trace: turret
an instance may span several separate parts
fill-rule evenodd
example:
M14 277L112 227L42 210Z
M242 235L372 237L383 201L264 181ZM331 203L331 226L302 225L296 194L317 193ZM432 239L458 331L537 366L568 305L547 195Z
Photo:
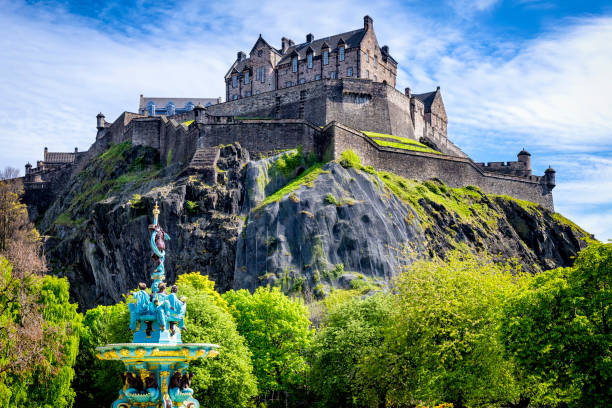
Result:
M97 129L100 130L104 128L105 126L105 117L101 112L96 116L97 120Z
M523 148L518 154L517 156L518 158L518 162L520 162L524 163L525 175L525 176L529 176L533 173L531 173L531 169L530 156L532 155Z
M285 37L282 37L281 42L281 53L284 54L294 43L292 40Z
M31 171L32 166L28 161L25 166L25 175L28 175Z
M555 187L556 183L555 178L556 172L553 168L549 166L545 171L544 180L549 189L551 190Z
M195 123L204 123L205 121L205 107L200 103L198 103L193 109L195 117L194 116Z

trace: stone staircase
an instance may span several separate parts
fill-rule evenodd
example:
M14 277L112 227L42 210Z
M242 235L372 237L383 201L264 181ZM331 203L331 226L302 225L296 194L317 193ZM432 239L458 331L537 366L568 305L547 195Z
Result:
M188 174L202 174L206 183L211 184L216 183L217 175L217 162L219 158L220 150L218 147L204 147L196 149L196 150L191 160L187 170Z

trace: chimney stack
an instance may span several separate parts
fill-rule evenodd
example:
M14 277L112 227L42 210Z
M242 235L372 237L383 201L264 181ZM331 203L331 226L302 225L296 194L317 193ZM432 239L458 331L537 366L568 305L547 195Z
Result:
M411 88L407 87L405 89L405 95L409 98L411 98Z
M310 42L314 41L314 37L313 34L310 33L306 35L306 42L308 43L312 43Z
M242 51L239 51L237 54L237 61L239 62L246 58L246 54Z
M364 15L364 30L367 31L373 28L373 20L370 16L366 15L365 17Z
M389 53L389 47L386 45L384 45L381 49L382 54L384 55L388 55Z

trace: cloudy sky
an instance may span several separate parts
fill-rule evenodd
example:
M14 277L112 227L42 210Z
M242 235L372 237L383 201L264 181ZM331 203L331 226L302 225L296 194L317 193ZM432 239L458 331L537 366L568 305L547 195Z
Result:
M388 44L393 57L399 62L398 88L411 87L414 93L426 92L441 86L449 118L449 137L476 161L512 161L523 147L531 152L535 174L541 174L549 164L557 170L557 186L554 191L555 208L604 241L612 238L612 67L612 5L609 1L489 0L418 0L398 2L369 0L288 2L284 1L150 1L138 0L100 1L0 1L0 168L8 165L22 169L26 161L41 160L44 145L52 151L86 150L95 138L95 115L101 110L111 122L124 110L137 111L139 96L211 97L224 96L223 76L239 50L249 51L260 32L267 41L279 48L282 35L301 43L308 32L320 37L362 27L363 15L371 15L380 44Z

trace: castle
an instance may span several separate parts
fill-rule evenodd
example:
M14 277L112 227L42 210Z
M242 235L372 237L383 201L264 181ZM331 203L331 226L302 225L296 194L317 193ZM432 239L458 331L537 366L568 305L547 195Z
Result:
M278 150L295 148L300 145L307 154L313 153L321 160L334 160L346 149L354 150L365 164L409 178L422 180L438 178L452 187L475 185L487 193L508 195L540 204L553 210L552 190L555 185L555 171L550 168L541 176L532 175L530 155L525 149L518 153L518 161L506 162L476 163L447 138L447 118L440 88L427 93L413 94L408 87L402 93L395 88L397 63L391 56L387 46L380 47L376 37L372 18L365 16L360 29L315 40L313 34L307 34L305 42L297 45L291 39L281 38L281 48L275 49L260 36L249 53L239 52L224 78L226 89L226 102L204 105L200 103L193 108L167 115L143 107L142 97L138 113L124 112L112 123L106 122L104 115L98 114L96 140L88 152L60 155L64 161L58 164L53 153L45 152L45 161L39 162L36 168L26 167L25 190L53 190L54 182L82 157L93 157L114 144L129 140L135 145L146 145L158 150L163 163L182 165L194 172L206 172L214 183L220 145L238 142L254 156L270 154Z

